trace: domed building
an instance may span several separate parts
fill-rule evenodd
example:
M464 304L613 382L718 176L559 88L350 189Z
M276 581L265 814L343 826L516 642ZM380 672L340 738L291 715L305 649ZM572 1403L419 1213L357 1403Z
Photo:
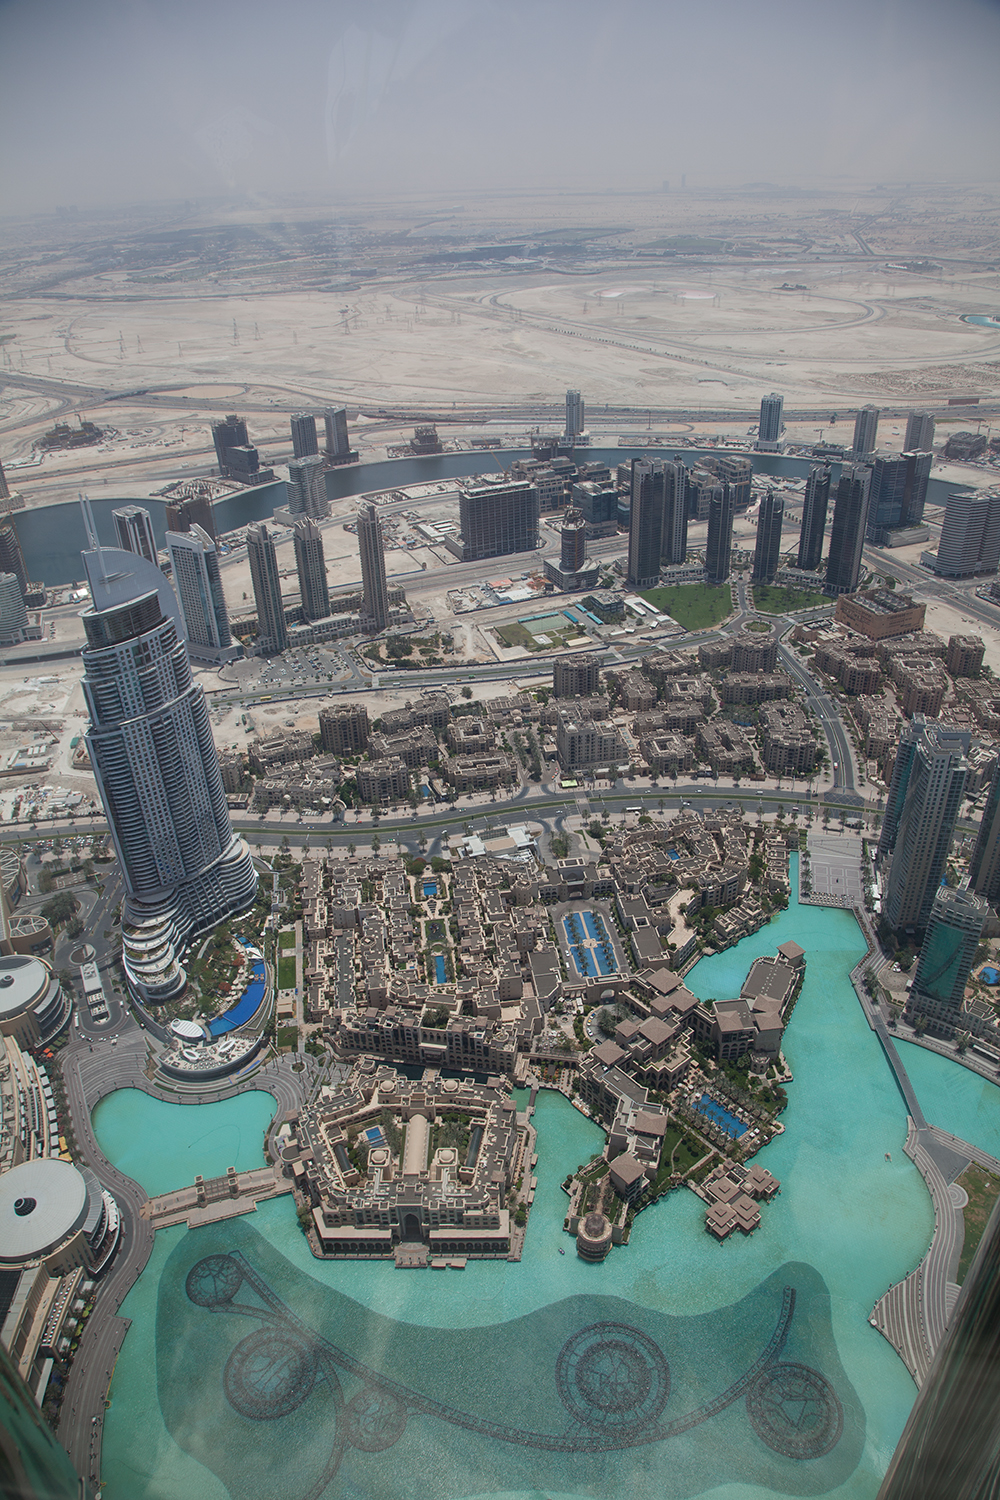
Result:
M115 1251L120 1233L120 1220L116 1202L90 1169L51 1157L24 1162L0 1176L0 1268L22 1267L32 1263L42 1263L50 1276L59 1276L77 1267L84 1267L91 1275L102 1271Z
M593 1261L602 1261L608 1254L612 1245L612 1225L605 1215L599 1212L593 1211L584 1216L580 1221L577 1230L577 1253L583 1259Z
M73 1002L64 992L50 964L37 956L13 954L0 957L0 1034L13 1037L21 1048L30 1048L49 1041L68 1023Z

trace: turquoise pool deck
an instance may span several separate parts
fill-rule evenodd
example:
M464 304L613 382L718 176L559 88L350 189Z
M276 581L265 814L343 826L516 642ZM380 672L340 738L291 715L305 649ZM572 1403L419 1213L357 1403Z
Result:
M687 1190L671 1194L636 1219L630 1243L597 1266L582 1262L561 1227L566 1201L560 1181L602 1147L603 1133L555 1093L537 1096L538 1184L522 1262L471 1262L464 1271L404 1273L382 1262L317 1262L310 1254L289 1198L275 1200L227 1226L159 1231L150 1264L121 1308L133 1323L116 1366L105 1428L103 1474L109 1500L270 1500L275 1474L297 1454L282 1493L295 1500L321 1472L336 1429L352 1435L325 1495L393 1500L415 1494L413 1462L435 1475L427 1496L600 1496L731 1500L804 1493L873 1500L915 1394L903 1363L866 1320L878 1296L917 1265L933 1233L933 1209L921 1177L903 1153L905 1105L846 976L865 948L851 914L793 903L787 912L737 947L698 963L686 982L703 999L735 996L753 958L791 937L807 950L807 975L784 1045L793 1074L783 1135L757 1157L783 1184L755 1236L716 1243L703 1231L703 1204ZM829 1450L790 1460L761 1440L750 1394L682 1433L609 1452L577 1451L591 1429L574 1418L573 1399L594 1375L573 1331L604 1321L628 1328L618 1363L627 1375L652 1340L673 1381L660 1422L669 1422L740 1378L771 1333L784 1285L799 1298L780 1368L821 1370L841 1407L842 1434ZM379 1404L339 1367L346 1407L334 1420L336 1375L299 1371L312 1393L283 1421L248 1421L238 1404L260 1366L224 1364L236 1347L258 1351L260 1320L191 1301L185 1277L205 1257L233 1254L314 1334L384 1375L470 1413L466 1426L413 1410L400 1436L390 1398ZM195 1143L235 1139L258 1154L234 1165L257 1165L265 1120L227 1114L250 1097L189 1110L199 1126L178 1140L176 1125L189 1109L163 1105L171 1131L137 1129L146 1095L107 1099L94 1114L103 1150L153 1192L192 1180ZM993 1152L1000 1152L996 1088L921 1048L902 1047L928 1120ZM557 1454L489 1436L489 1421L571 1437L578 1447ZM234 1302L263 1305L246 1283Z

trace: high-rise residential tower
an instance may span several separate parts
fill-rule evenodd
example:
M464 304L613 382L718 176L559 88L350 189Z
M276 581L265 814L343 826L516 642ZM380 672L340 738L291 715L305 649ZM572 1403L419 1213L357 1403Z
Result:
M957 491L948 496L936 554L928 552L922 554L921 561L940 577L968 577L996 572L1000 563L1000 494L968 491Z
M304 412L291 416L290 423L294 459L318 454L319 450L315 415Z
M935 425L935 419L930 413L913 411L908 416L903 447L905 452L931 452L933 448Z
M882 450L870 455L867 461L872 473L867 523L867 539L877 545L885 544L891 531L920 525L923 518L928 483L933 457L931 453L904 453L899 455Z
M760 451L774 451L779 445L783 428L783 396L773 392L761 399L758 435L756 446Z
M145 557L149 562L157 563L157 547L149 511L135 504L115 509L112 513L115 524L118 547Z
M925 930L945 870L969 769L966 757L971 735L915 716L903 734L896 756L878 848L878 867L889 872L883 883L883 913L894 931Z
M212 423L212 434L220 474L225 478L229 466L227 455L229 450L237 448L245 448L249 446L249 440L246 421L235 414L230 414L223 420Z
M873 452L876 446L880 410L873 405L868 405L857 412L852 444L852 455L857 459Z
M768 584L773 582L777 572L780 554L784 501L769 488L760 504L756 535L752 579L753 583Z
M913 979L909 1008L928 1017L933 1028L953 1033L961 1013L966 987L984 926L990 914L989 903L973 891L938 887L933 899L930 916Z
M193 494L184 499L168 502L166 509L166 522L168 530L180 533L187 532L193 524L198 524L214 542L217 536L213 505L209 493Z
M247 907L255 898L257 877L248 848L232 829L204 693L192 678L187 651L155 590L84 614L83 689L91 720L86 738L90 759L111 830L126 891L122 914L123 964L131 988L142 1002L174 999L185 987L185 974L178 958L186 942Z
M357 527L363 590L362 611L368 622L368 628L375 634L385 630L389 623L389 603L381 523L376 506L369 501L359 510Z
M0 645L18 644L25 639L27 628L27 612L17 578L13 573L0 572Z
M661 564L665 566L683 565L686 561L689 506L688 469L680 459L663 465L663 508L661 534Z
M327 516L329 512L324 474L323 460L317 453L299 458L293 458L288 465L289 476L286 487L289 510L292 516L305 515L315 519Z
M823 557L823 535L826 530L826 514L830 499L830 470L822 464L813 464L806 482L805 500L802 509L802 529L799 533L799 547L798 566L811 573L817 572Z
M308 517L298 517L293 526L294 546L301 598L304 617L308 621L326 618L330 615L329 598L322 535L314 520Z
M485 479L465 481L459 486L459 512L462 561L484 560L521 552L534 551L538 545L539 496L538 487L528 481L499 479L493 481Z
M854 593L859 581L869 500L870 470L864 465L853 466L845 464L842 468L835 499L826 580L826 590L836 593Z
M0 462L0 499L6 499L10 498L10 492L3 467L2 462Z
M358 451L351 449L348 430L346 408L334 409L325 410L325 455L328 461L336 465L358 461Z
M661 565L664 498L665 466L661 460L633 459L631 467L631 500L628 547L627 583L634 588L652 588L658 582Z
M186 532L167 531L166 540L171 563L173 581L187 633L189 654L193 657L213 661L230 659L239 652L234 648L215 544L212 538L196 523Z
M710 585L718 585L727 581L730 575L734 516L733 492L728 484L722 484L713 496L710 504L706 550L706 569Z
M561 546L560 568L563 573L578 573L584 568L586 560L586 521L581 510L570 505L564 510L560 528Z
M247 547L258 619L259 645L264 651L275 654L283 652L288 645L287 630L281 591L281 583L274 540L264 523L256 523L247 529Z
M1000 761L995 769L982 815L979 832L969 868L969 885L974 891L983 896L995 906L1000 907Z
M15 525L10 519L0 520L0 572L12 573L16 578L23 598L27 593L29 581L19 538Z
M565 435L567 439L573 440L585 430L585 406L583 397L579 391L567 390L566 395L566 414Z

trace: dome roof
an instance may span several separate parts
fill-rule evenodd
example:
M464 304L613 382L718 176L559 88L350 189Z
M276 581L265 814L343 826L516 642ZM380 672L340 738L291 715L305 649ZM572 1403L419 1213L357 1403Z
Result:
M0 1177L0 1262L22 1262L48 1253L84 1223L88 1205L88 1185L81 1171L71 1163L52 1158L39 1158L18 1165Z

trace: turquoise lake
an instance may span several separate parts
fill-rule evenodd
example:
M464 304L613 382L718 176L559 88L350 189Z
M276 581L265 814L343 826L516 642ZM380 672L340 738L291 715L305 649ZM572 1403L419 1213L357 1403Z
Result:
M747 1500L774 1494L824 1494L873 1500L916 1392L901 1360L866 1320L877 1297L918 1263L934 1229L932 1205L920 1176L904 1154L906 1108L846 976L865 949L854 918L845 912L796 905L732 950L700 961L686 982L703 999L736 995L753 958L791 937L807 951L807 976L784 1042L793 1073L783 1135L757 1157L783 1184L755 1235L718 1244L703 1229L703 1204L688 1190L673 1193L637 1218L630 1242L598 1266L582 1262L561 1227L566 1203L560 1181L603 1146L603 1133L557 1094L537 1097L538 1187L522 1262L471 1262L464 1271L405 1273L383 1263L314 1261L286 1197L225 1226L159 1232L151 1262L121 1309L133 1322L116 1367L105 1429L103 1473L109 1500L270 1500L277 1472L289 1474L288 1497L311 1494L306 1474L335 1474L324 1494L392 1499L424 1492L413 1473L434 1473L431 1495L517 1497L626 1494ZM672 1383L665 1418L735 1384L773 1327L783 1285L798 1298L782 1368L821 1370L840 1401L843 1434L827 1454L790 1463L761 1441L749 1394L683 1434L614 1453L590 1452L553 1396L553 1368L569 1410L589 1368L566 1328L626 1327L625 1361L668 1356ZM136 1113L155 1101L124 1095L119 1116L99 1106L99 1139L113 1161L157 1190L189 1180L195 1145L234 1130L259 1162L264 1122L227 1113L247 1098L198 1108L169 1106L146 1162ZM246 1346L240 1390L262 1375L249 1356L275 1326L315 1329L346 1382L346 1408L329 1406L338 1379L332 1363L286 1421L246 1421L233 1407L233 1361ZM991 1150L1000 1150L984 1117L997 1107L993 1086L921 1048L903 1051L928 1119ZM347 1400L358 1362L411 1388L424 1382L449 1409L470 1406L463 1425L411 1410L404 1436L389 1430L399 1413L388 1395L372 1418L370 1385ZM244 1267L244 1294L255 1278L264 1288L237 1317L183 1295L205 1259ZM496 1440L486 1429L510 1407L512 1426L560 1433L564 1456ZM178 1118L191 1114L192 1129L177 1137ZM303 1476L282 1457L288 1442ZM251 1312L264 1330L247 1337Z
M228 1101L198 1106L167 1103L136 1089L122 1089L104 1098L93 1111L92 1124L102 1152L124 1173L137 1181L150 1196L191 1185L198 1174L208 1178L224 1175L230 1165L241 1171L262 1165L264 1136L277 1108L272 1095L259 1090L246 1092Z

